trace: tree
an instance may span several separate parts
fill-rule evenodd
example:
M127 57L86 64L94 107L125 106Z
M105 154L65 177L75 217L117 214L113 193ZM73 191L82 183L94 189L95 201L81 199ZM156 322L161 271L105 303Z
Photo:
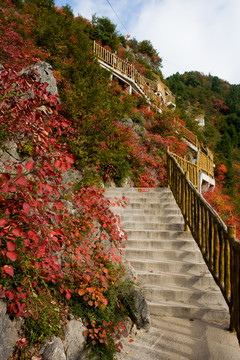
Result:
M144 40L139 43L138 49L141 53L145 53L160 67L162 67L162 60L158 55L158 53L154 48L152 44L149 40Z
M109 18L105 17L100 18L100 17L95 16L97 15L95 13L92 17L92 23L93 27L90 32L90 38L94 40L99 40L101 41L103 46L104 46L108 45L111 49L113 51L117 51L119 44L119 39L118 35L116 31L116 25L115 25L111 22Z
M220 79L216 76L215 75L212 79L212 91L217 93L221 93L220 85L221 83Z

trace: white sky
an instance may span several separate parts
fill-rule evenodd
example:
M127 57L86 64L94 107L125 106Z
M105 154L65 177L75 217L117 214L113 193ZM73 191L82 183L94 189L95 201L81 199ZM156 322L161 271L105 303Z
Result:
M80 15L90 20L95 12L98 17L107 16L117 26L117 30L124 35L128 34L140 41L149 39L163 60L162 73L166 77L177 72L182 74L186 71L198 71L208 75L209 73L233 84L240 84L240 0L108 0L64 0L55 0L55 5L60 6L68 3L72 8L75 15ZM110 6L109 1L117 14L118 18Z

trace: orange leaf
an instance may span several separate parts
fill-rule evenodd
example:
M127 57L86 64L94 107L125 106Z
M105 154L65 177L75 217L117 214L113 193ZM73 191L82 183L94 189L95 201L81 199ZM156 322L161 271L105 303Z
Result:
M82 296L84 295L86 291L84 290L86 289L79 289L78 292L79 295Z

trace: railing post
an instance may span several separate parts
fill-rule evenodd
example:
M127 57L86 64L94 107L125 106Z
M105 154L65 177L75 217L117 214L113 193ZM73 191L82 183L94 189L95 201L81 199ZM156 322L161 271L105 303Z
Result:
M185 181L185 212L186 216L185 225L185 231L190 231L189 226L188 227L187 223L189 220L189 194L187 184ZM185 174L185 179L188 180L189 178L189 171L186 171Z
M230 306L230 331L235 331L236 329L235 330L234 318L240 314L236 314L238 308L237 304L239 293L238 285L240 280L239 277L240 275L238 271L236 271L234 251L233 247L231 243L231 242L235 240L236 236L236 226L228 226L228 237L227 241L229 242L230 254L229 264L230 278L230 289L231 293Z

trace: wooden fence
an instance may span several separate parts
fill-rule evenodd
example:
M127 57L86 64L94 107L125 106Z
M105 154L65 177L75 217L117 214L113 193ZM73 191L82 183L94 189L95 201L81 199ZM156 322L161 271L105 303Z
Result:
M174 157L184 172L188 172L189 179L192 183L198 190L200 189L199 178L199 172L203 172L210 176L210 177L214 178L214 170L213 161L206 155L200 150L199 149L197 162L198 163L194 164L179 156L173 153L169 152L168 148L168 153L173 157Z
M199 147L199 143L196 135L180 123L181 122L175 121L176 132L177 131L181 133L182 133L183 137L195 146L198 147Z
M168 183L183 214L186 226L188 226L202 253L205 261L218 286L219 286L229 308L230 316L230 330L236 331L239 343L240 341L240 243L236 238L236 227L227 227L219 216L211 207L188 179L188 172L185 173L176 160L168 151L167 158Z
M130 63L118 57L118 56L99 45L94 41L93 46L93 51L96 56L101 60L112 67L112 68L117 70L126 76L139 86L149 100L157 103L161 101L161 98L157 95L156 95L154 91L157 91L157 83L147 78L140 74L134 66Z

